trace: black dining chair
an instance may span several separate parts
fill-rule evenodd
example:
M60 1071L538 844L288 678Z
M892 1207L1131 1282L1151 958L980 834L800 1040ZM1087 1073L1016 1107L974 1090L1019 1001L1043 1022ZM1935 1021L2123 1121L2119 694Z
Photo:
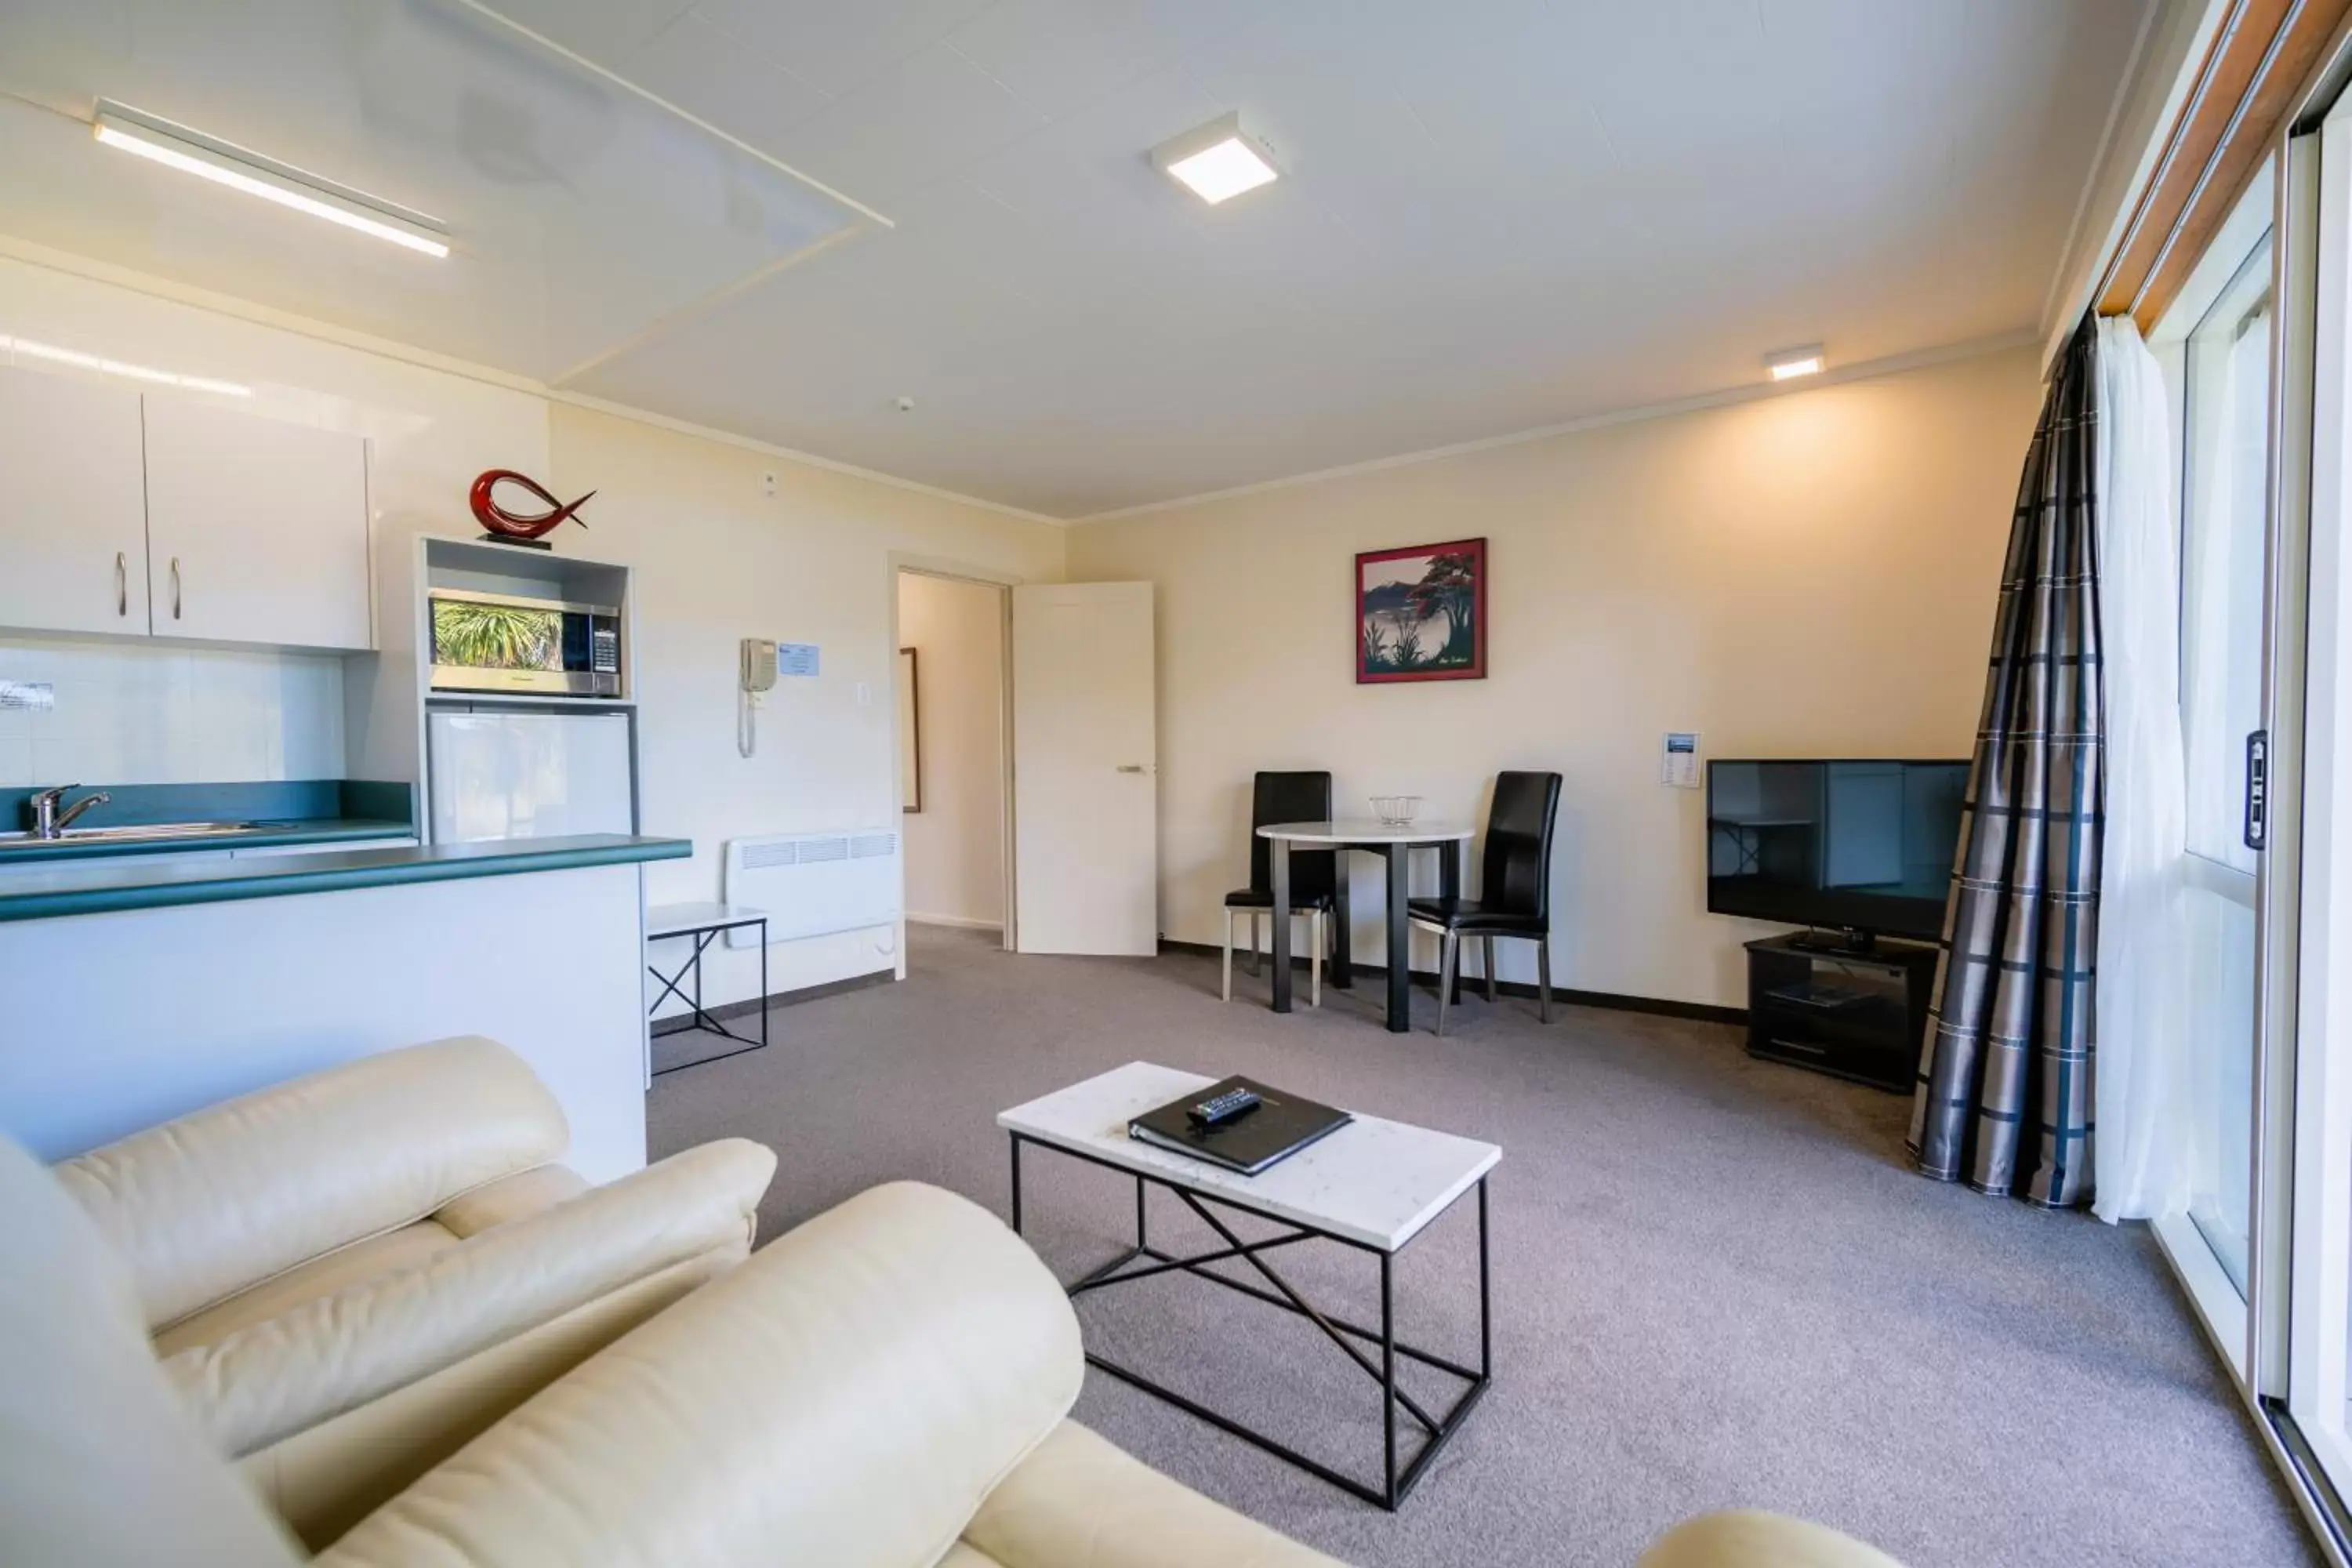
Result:
M1486 994L1490 1003L1496 996L1496 938L1502 937L1534 941L1538 953L1539 1017L1549 1020L1550 980L1549 954L1549 862L1563 776L1556 773L1499 772L1489 813L1479 898L1414 898L1408 902L1408 920L1441 935L1437 1035L1444 1036L1448 1004L1455 988L1461 938L1482 939Z
M1222 979L1223 1000L1231 1001L1235 915L1246 912L1249 918L1251 973L1260 973L1260 919L1272 911L1271 843L1255 830L1270 824L1329 820L1332 813L1332 779L1328 771L1258 773L1255 776L1251 812L1250 885L1226 895ZM1291 855L1290 903L1293 913L1309 917L1310 1004L1319 1007L1322 969L1336 889L1337 854L1333 850L1300 851Z

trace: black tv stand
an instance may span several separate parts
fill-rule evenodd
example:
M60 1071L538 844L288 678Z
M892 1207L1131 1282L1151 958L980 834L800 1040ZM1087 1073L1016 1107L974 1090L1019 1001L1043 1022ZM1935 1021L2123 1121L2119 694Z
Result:
M1937 948L1893 941L1850 948L1830 933L1808 931L1748 942L1748 1052L1752 1056L1819 1070L1903 1093L1913 1091L1938 956Z
M1878 952L1875 933L1848 928L1833 931L1819 928L1810 928L1783 939L1790 948L1802 952L1860 955L1869 955Z

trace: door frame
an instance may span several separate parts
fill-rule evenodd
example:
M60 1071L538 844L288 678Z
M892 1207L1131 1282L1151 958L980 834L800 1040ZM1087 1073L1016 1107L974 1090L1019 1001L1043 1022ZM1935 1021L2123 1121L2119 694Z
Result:
M2347 1518L2341 1490L2352 1475L2352 1447L2347 1447L2347 1333L2352 1331L2352 1044L2346 1037L2352 992L2336 970L2345 948L2348 890L2340 876L2352 822L2341 804L2352 757L2332 680L2302 689L2305 752L2288 779L2299 791L2297 1030L2267 1086L2273 1120L2263 1131L2270 1157L2258 1173L2278 1195L2274 1265L2263 1272L2273 1305L2259 1315L2256 1394L2283 1438L2292 1494L2315 1526L2331 1562L2347 1562ZM2289 369L2288 386L2303 395L2295 430L2305 442L2298 489L2308 528L2301 586L2293 606L2310 665L2331 675L2347 661L2346 574L2352 570L2347 419L2352 417L2352 317L2345 304L2352 273L2352 96L2337 99L2291 141L2305 167L2297 206L2304 226L2296 305L2308 329L2306 355Z
M1015 805L1013 717L1012 588L1038 579L1018 574L922 553L893 550L887 553L889 613L889 650L893 662L901 645L898 592L901 577L911 574L992 590L997 595L999 612L999 707L997 727L1001 779L1001 948L1016 952L1017 902L1014 896L1018 824ZM906 952L904 801L898 784L903 777L905 759L900 754L896 678L888 683L893 795L901 847L899 977L904 979Z

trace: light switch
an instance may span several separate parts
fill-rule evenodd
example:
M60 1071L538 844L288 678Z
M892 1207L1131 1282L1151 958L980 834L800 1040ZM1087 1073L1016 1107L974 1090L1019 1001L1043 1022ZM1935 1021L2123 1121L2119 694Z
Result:
M1701 783L1700 735L1696 732L1666 732L1662 742L1661 784L1672 787L1697 790Z

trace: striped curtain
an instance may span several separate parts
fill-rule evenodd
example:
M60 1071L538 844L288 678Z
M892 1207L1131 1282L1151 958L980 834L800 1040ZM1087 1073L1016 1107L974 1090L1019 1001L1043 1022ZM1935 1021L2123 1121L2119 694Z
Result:
M2093 995L2101 845L2102 712L2095 544L2095 325L2087 316L2070 342L2051 386L2026 458L2012 524L1985 694L1915 1099L1909 1142L1923 1173L2057 1208L2084 1204L2091 1197Z

